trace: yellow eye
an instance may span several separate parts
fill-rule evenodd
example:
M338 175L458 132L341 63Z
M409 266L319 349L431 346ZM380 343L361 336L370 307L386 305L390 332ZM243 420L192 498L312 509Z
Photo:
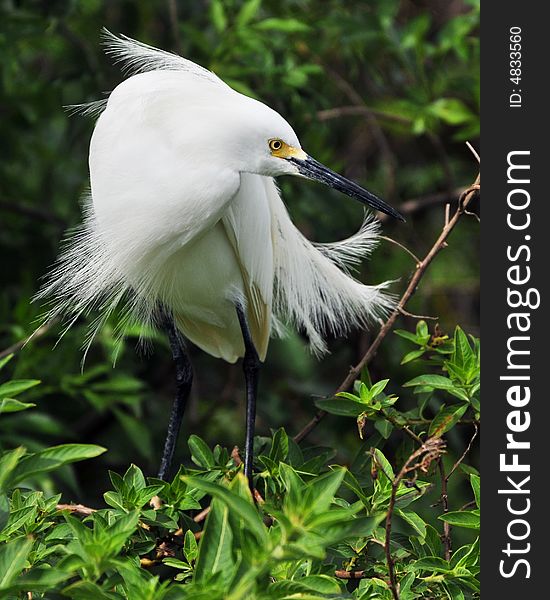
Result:
M283 142L279 139L272 139L270 140L269 141L269 146L270 150L275 152L281 150L283 146Z

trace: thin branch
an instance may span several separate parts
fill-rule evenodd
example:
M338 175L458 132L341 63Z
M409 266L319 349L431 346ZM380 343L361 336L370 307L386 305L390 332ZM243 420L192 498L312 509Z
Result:
M384 410L380 410L381 414L383 415L385 419L397 428L403 431L413 440L421 445L423 444L423 440L405 425L402 425Z
M401 307L400 311L402 315L417 319L436 320L440 319L438 317L423 315L419 315L409 312L402 308Z
M477 160L478 164L480 164L480 156L469 141L467 141L466 144L469 149Z
M441 480L441 503L443 508L443 512L446 513L449 511L447 485L448 479L445 474L445 470L442 458L438 459L438 468ZM443 531L442 540L444 548L444 556L446 561L450 561L452 549L451 532L451 525L445 521L443 523Z
M334 394L349 390L355 381L359 377L362 370L372 359L376 354L380 345L386 336L392 329L402 310L413 295L426 271L434 259L445 245L448 238L466 209L477 193L480 188L480 178L479 173L474 183L461 194L456 211L444 226L440 234L425 257L417 266L416 270L410 279L406 289L394 310L379 331L373 342L356 366L352 367L346 377L337 389ZM322 410L317 412L308 424L294 437L294 441L301 442L317 425L326 415L326 411Z
M393 514L395 507L397 492L403 478L409 473L419 469L423 472L427 472L431 464L435 460L439 460L445 449L445 442L440 438L431 437L427 439L420 447L410 455L395 478L393 479L390 499L386 516L385 529L385 542L384 546L388 570L390 587L394 600L399 600L399 592L397 579L395 571L395 564L391 552L391 534Z
M446 476L447 482L451 476L463 461L471 449L472 445L478 434L479 429L477 423L474 422L474 432L465 450L459 459L456 461L448 475Z
M53 325L57 323L59 319L55 318L46 323L40 327L27 337L17 342L5 349L0 352L0 359L1 359L11 354L17 353L20 350L32 339L45 335Z
M464 191L463 187L454 189L450 192L446 191L427 195L407 200L399 205L399 210L402 214L409 216L438 205L450 203L456 203L461 195ZM383 213L379 213L378 217L381 222L389 221L391 217Z
M64 220L54 214L40 208L19 202L15 201L11 202L6 200L0 200L0 210L15 213L27 217L27 218L49 223L60 229L64 229L67 225Z
M418 265L421 261L414 253L405 246L399 242L387 236L379 236L381 240L382 239L389 242L394 244L402 249L407 253L414 259L416 264Z
M212 507L208 506L196 515L193 519L194 523L198 523L205 519L209 512L210 512L211 508Z
M58 504L56 507L57 510L62 511L68 511L73 514L76 514L82 516L89 516L93 514L97 509L90 508L81 504Z
M366 578L370 576L365 575L365 570L360 570L348 571L341 569L343 570L336 570L334 574L338 578L346 580L359 579ZM375 577L374 575L371 577Z

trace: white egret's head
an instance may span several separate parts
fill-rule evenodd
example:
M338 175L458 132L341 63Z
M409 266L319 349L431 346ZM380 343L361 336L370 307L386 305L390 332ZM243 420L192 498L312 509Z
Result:
M320 182L358 200L367 205L402 221L405 220L401 214L375 195L355 183L331 170L311 157L303 150L295 133L287 121L276 112L262 103L252 100L248 107L241 131L241 142L248 150L242 155L245 165L243 170L267 176L294 175Z

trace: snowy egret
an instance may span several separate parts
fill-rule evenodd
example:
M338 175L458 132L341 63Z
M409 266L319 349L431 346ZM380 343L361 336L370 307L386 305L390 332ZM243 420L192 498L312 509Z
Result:
M184 349L184 337L210 354L232 363L243 357L246 391L245 473L251 481L253 440L259 365L265 358L270 334L280 331L284 322L303 330L316 354L325 351L324 333L343 334L352 326L363 326L392 307L391 297L384 292L388 282L369 287L352 278L345 268L369 254L377 242L377 221L368 217L358 233L347 240L328 244L311 244L292 224L273 177L295 175L321 182L397 219L404 220L398 212L368 191L323 166L303 151L294 131L283 117L261 102L238 93L211 72L179 56L106 32L107 52L124 64L131 74L104 100L84 106L83 112L98 116L89 149L90 190L83 226L72 235L38 297L50 301L49 317L65 315L69 326L81 315L96 312L86 344L118 306L120 333L130 320L165 328L177 368L177 389L158 477L167 477L192 379L192 369Z

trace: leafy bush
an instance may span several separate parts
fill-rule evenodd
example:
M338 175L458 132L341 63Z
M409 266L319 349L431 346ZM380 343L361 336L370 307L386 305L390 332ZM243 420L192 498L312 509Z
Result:
M202 439L193 435L188 442L195 467L181 467L171 483L145 477L139 468L132 464L123 475L110 472L112 489L104 494L105 507L95 510L79 504L62 504L60 496L32 490L36 475L104 452L98 445L68 444L30 453L23 447L3 451L0 461L0 598L45 598L157 600L162 599L302 599L345 598L366 599L478 598L480 479L476 471L463 462L472 446L446 471L445 440L458 427L473 427L475 437L480 419L479 342L457 327L452 340L438 331L430 334L424 320L419 322L415 333L399 330L395 333L417 346L403 357L423 372L401 386L403 395L413 392L415 406L401 411L403 400L387 391L397 387L387 380L371 383L367 371L354 390L316 403L327 411L355 419L359 429L357 454L348 469L333 463L334 449L299 445L281 428L269 438L257 437L253 497L243 473L239 453L217 446L212 451ZM31 410L34 405L12 398L39 383L35 381L9 381L0 387L2 419L10 419L9 412ZM467 507L454 506L447 488L452 475L471 485ZM383 453L385 441L397 436L402 442L392 461Z

